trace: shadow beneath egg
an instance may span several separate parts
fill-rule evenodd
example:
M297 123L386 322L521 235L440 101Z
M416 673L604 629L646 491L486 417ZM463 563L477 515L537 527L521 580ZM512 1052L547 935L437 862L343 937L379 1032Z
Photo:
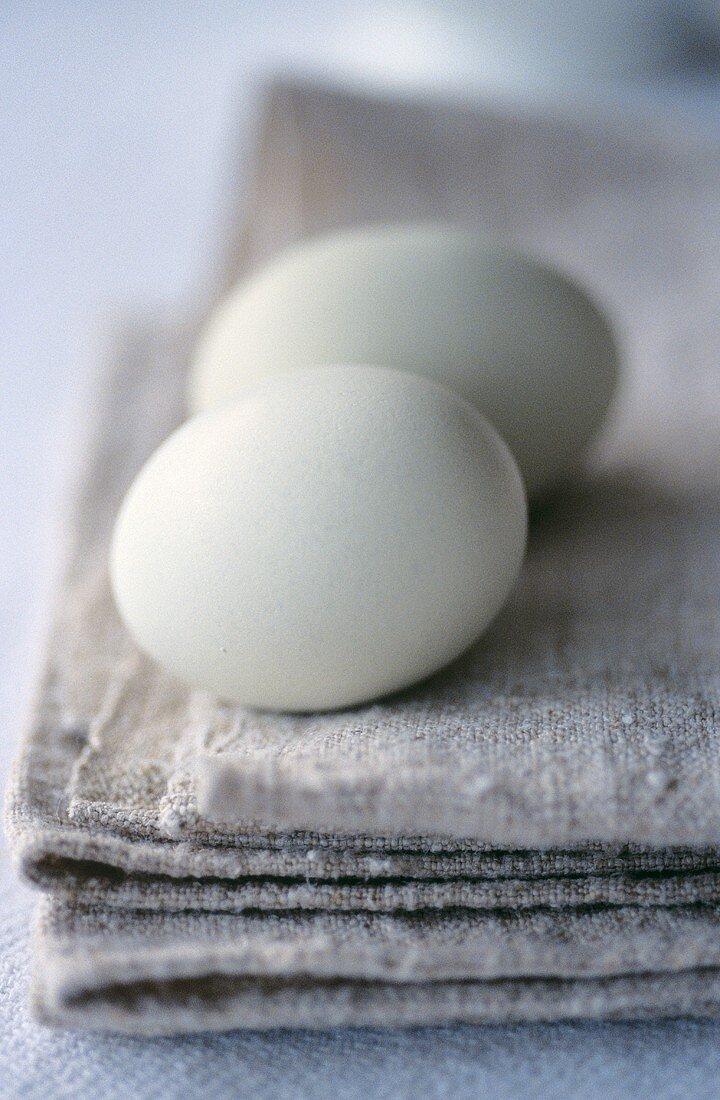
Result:
M569 488L532 509L526 561L507 605L482 638L449 666L414 686L341 713L369 716L402 708L407 713L467 716L469 706L482 711L486 721L478 721L478 731L507 727L508 720L539 727L552 716L554 706L565 711L573 701L636 697L652 679L659 706L664 692L673 698L695 680L702 659L703 622L712 630L720 617L707 603L720 594L720 496L716 493L690 496L663 490L630 476L609 476Z

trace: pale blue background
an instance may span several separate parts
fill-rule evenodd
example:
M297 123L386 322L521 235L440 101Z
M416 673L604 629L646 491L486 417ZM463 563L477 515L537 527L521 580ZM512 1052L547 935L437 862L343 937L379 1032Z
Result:
M357 86L478 98L483 95L566 105L569 98L639 118L646 112L671 112L720 136L720 4L714 0L576 0L486 0L444 3L247 0L173 3L132 0L37 3L3 0L0 14L0 778L17 742L57 555L53 519L73 450L72 423L107 320L123 309L177 310L208 287L220 245L213 228L220 223L227 178L242 170L259 85L271 73L300 72ZM534 1028L457 1028L408 1032L283 1033L146 1041L54 1034L32 1024L24 1007L31 896L12 876L4 852L0 866L0 1096L60 1097L311 1097L720 1097L720 1026L683 1022L654 1025L580 1025Z

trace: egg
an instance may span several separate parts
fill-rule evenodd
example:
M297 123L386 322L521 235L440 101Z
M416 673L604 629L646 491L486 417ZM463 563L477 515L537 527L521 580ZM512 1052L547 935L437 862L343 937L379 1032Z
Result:
M476 409L453 391L429 379L385 368L336 366L292 371L264 380L237 401L189 420L165 441L139 472L120 510L112 540L110 570L117 607L141 649L187 684L255 708L303 712L348 707L411 685L457 657L483 632L505 601L520 567L526 537L526 503L521 477L505 443Z
M190 379L189 404L194 411L208 410L236 397L245 387L279 371L316 364L369 362L425 375L449 385L473 403L495 425L515 455L531 495L538 496L570 477L605 417L615 387L618 367L615 340L604 316L583 291L563 275L538 262L495 247L460 229L427 224L347 230L293 247L233 290L211 319L200 339Z

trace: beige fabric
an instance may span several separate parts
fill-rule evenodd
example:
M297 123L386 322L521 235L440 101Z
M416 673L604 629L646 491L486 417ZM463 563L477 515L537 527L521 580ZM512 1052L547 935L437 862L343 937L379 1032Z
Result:
M121 333L93 402L94 431L70 525L69 559L36 708L9 797L8 826L20 871L51 894L38 923L33 994L38 1013L49 1022L151 1033L210 1027L532 1019L718 1012L717 923L720 919L720 537L717 277L720 273L720 200L715 152L680 136L630 135L611 125L554 123L509 113L373 103L322 93L278 90L269 102L247 236L233 270L322 225L395 216L448 216L519 241L577 273L613 311L624 338L629 371L614 423L583 479L534 517L526 568L510 604L486 638L465 658L424 685L376 705L318 717L255 715L182 690L137 653L116 619L105 574L107 543L117 505L142 460L181 418L189 329L133 324Z
M156 1034L183 1030L294 1025L405 1024L463 1020L485 1022L560 1019L580 1016L617 1018L683 1014L717 1015L720 1004L718 913L699 910L622 910L480 914L458 911L414 916L324 913L243 915L95 911L61 904L43 907L35 966L34 1000L37 1013L46 1022Z

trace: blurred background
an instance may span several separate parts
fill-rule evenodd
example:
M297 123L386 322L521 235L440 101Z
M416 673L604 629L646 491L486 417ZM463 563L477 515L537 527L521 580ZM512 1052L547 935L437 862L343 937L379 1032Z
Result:
M43 615L59 550L55 518L73 456L86 384L96 366L102 332L123 312L182 312L206 294L213 282L230 179L235 184L247 168L259 95L270 77L302 77L377 93L517 103L542 111L611 114L639 127L649 115L679 129L704 130L711 142L720 141L720 0L325 0L0 0L0 629L0 786L25 708ZM26 894L0 859L0 917L19 943L0 963L0 1030L7 1035L16 1027L25 978L23 947L28 918ZM55 1041L39 1035L35 1056ZM630 1068L635 1058L631 1043L623 1055ZM692 1031L686 1057L692 1060Z
M69 410L76 406L96 357L99 331L123 310L176 310L206 291L212 279L228 179L243 175L259 93L270 76L298 76L384 93L529 103L546 110L623 113L640 124L647 114L666 115L673 125L704 128L720 139L720 4L715 0L375 0L359 4L341 0L228 0L171 2L78 0L4 0L0 7L1 291L0 506L0 621L0 717L6 730L15 724L30 669L37 607L41 607L58 546L48 544L49 519L72 444ZM13 737L0 738L2 756L9 754Z

